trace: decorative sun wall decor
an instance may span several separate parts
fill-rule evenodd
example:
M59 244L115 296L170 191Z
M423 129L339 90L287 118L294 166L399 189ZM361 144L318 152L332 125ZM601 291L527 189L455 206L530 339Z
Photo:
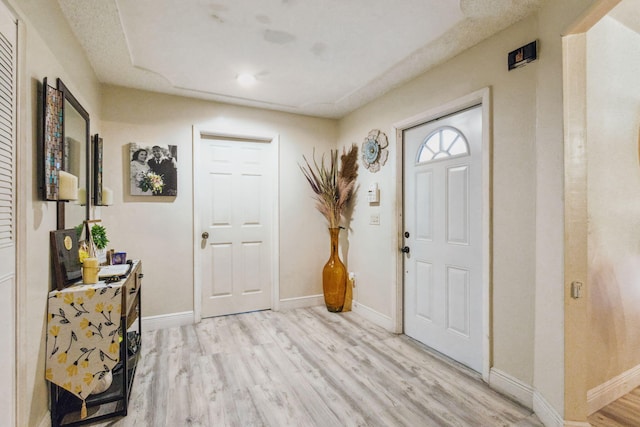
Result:
M379 130L375 129L369 132L362 145L362 159L364 167L368 169L370 172L374 173L380 170L381 166L386 163L388 156L388 140L386 135Z

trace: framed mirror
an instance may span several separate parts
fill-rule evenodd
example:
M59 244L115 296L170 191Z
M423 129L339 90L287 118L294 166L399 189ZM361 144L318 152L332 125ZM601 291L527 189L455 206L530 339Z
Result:
M90 216L90 121L88 113L58 77L57 82L57 89L63 94L63 106L62 135L63 147L62 170L78 177L78 200L73 200L68 202L58 201L57 222L57 229L74 228L82 225Z

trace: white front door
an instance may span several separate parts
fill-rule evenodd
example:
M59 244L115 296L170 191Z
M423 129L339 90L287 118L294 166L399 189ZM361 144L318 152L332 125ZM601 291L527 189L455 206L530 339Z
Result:
M405 130L403 135L404 145L404 243L406 251L404 266L404 329L406 334L479 372L483 370L483 319L482 188L482 106L476 106L446 117Z
M0 148L0 296L0 344L0 397L0 426L15 426L16 384L16 353L15 349L16 333L16 276L15 193L16 184L15 179L15 113L16 109L15 94L16 22L4 4L0 3Z
M201 190L197 196L200 207L201 229L201 288L202 294L201 317L209 317L271 308L272 268L271 234L272 230L271 161L272 144L268 142L219 138L202 136L200 150L200 176Z

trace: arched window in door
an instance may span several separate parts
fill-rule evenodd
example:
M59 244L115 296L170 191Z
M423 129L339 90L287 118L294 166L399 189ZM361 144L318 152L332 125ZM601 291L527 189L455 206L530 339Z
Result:
M469 155L469 145L463 134L455 128L450 126L444 126L436 129L428 135L418 149L417 158L417 163L424 163L437 160L449 158Z

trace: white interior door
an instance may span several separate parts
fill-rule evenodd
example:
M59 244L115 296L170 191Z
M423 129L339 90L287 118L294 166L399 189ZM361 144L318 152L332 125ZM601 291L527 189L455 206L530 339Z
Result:
M15 380L16 368L15 351L16 329L15 317L16 297L16 286L15 263L16 258L15 213L15 113L15 72L16 22L4 4L0 2L0 296L0 344L0 394L0 426L15 426L16 384Z
M201 255L201 317L209 317L271 308L272 273L271 226L271 154L272 144L267 142L206 137L202 136L201 142L200 171L201 192L198 196L202 228Z
M483 302L482 187L482 107L477 106L452 115L411 128L404 131L404 238L405 249L404 276L404 329L406 334L447 355L479 372L483 370Z

